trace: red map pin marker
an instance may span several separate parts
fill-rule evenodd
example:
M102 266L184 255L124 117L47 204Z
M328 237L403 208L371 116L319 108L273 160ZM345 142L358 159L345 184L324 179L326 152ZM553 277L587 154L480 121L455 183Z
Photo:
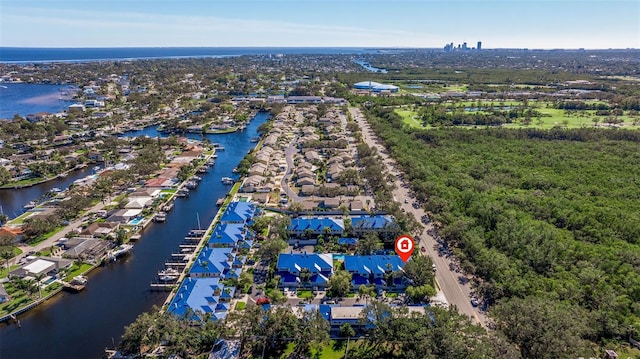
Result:
M409 258L414 250L414 240L411 236L405 235L401 235L396 239L395 244L395 250L398 255L402 260L405 264Z

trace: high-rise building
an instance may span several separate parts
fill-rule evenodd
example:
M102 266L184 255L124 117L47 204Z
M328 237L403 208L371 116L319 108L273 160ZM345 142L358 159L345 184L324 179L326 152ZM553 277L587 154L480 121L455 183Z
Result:
M476 48L477 50L481 50L482 44L482 42L480 41L477 42L477 46Z

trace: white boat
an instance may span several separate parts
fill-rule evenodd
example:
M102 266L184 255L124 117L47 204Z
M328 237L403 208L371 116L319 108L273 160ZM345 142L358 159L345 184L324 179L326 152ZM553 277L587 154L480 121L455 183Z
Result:
M221 182L226 185L230 185L234 183L234 182L233 178L227 177L222 177Z
M178 279L180 275L180 271L177 270L173 268L168 268L158 272L158 277L160 281L171 281L176 280Z
M115 261L117 258L127 253L133 248L133 244L123 244L115 248L109 253L108 258Z
M216 150L223 151L225 150L224 146L220 145L217 147L216 146Z
M164 212L158 212L154 217L154 221L157 222L165 222L166 220L166 213Z
M36 207L37 206L37 202L35 201L31 201L22 207L25 209L31 209Z

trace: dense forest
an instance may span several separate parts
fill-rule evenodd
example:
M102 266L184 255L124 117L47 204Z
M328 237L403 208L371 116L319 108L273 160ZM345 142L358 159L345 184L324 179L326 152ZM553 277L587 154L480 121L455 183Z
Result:
M401 119L392 109L373 106L366 111L369 121L407 174L416 193L439 226L439 232L462 261L465 270L476 275L478 290L490 305L490 311L498 326L512 342L518 345L523 357L567 357L580 351L569 350L563 354L552 354L559 343L567 342L584 347L589 342L601 345L640 334L640 180L640 131L590 129L514 130L499 128L475 130L453 128L417 131L406 130Z

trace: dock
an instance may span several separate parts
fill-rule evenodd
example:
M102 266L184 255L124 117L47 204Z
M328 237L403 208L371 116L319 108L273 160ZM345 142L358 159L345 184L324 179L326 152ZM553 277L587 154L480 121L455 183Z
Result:
M173 290L176 286L178 284L174 283L151 283L150 286L151 290L156 291L169 291Z

